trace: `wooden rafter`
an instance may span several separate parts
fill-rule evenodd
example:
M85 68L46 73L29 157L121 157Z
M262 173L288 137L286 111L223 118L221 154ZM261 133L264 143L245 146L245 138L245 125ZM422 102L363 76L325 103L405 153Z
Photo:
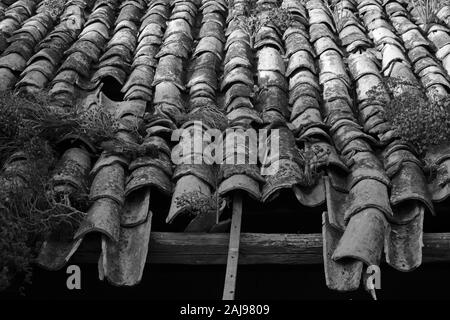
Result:
M242 194L236 194L233 199L233 209L230 233L229 247L228 249L227 264L223 296L223 300L234 300L236 284L238 261L239 257L240 237L241 228L242 212Z

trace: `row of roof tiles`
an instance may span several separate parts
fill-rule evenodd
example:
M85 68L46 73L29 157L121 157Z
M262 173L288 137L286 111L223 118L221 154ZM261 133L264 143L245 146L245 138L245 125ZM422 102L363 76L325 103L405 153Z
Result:
M292 191L303 206L327 206L323 222L326 285L336 290L352 290L359 286L363 265L378 264L384 251L388 263L399 270L410 271L421 264L423 212L433 212L433 202L445 200L449 195L446 174L450 159L446 150L431 150L425 157L442 168L437 178L428 183L423 172L423 162L409 146L400 141L382 115L383 106L369 98L368 91L385 78L398 77L414 82L419 81L432 98L435 93L446 95L449 88L447 63L450 45L450 30L444 25L449 15L445 6L439 13L443 21L426 30L415 9L406 2L371 0L338 2L346 18L337 25L325 2L318 0L307 1L285 0L280 5L293 16L294 23L284 32L271 23L261 27L253 37L241 22L248 10L248 2L235 0L231 8L226 1L106 1L68 1L59 21L44 12L31 1L20 0L5 9L5 17L0 24L8 44L0 58L0 74L3 89L15 87L32 92L49 87L51 95L64 107L72 106L76 95L83 94L83 105L86 109L103 107L114 112L123 123L116 135L133 144L138 141L129 123L142 122L147 105L151 106L142 145L158 149L158 153L133 158L126 154L114 154L104 151L97 161L89 154L89 143L75 144L64 152L59 168L74 167L77 174L55 173L55 179L63 189L90 189L90 197L94 202L74 239L65 242L48 240L44 246L38 263L50 269L60 268L76 250L87 232L102 232L103 245L99 266L101 276L118 285L134 285L141 279L147 253L151 224L151 190L157 189L172 200L167 223L188 211L175 200L193 189L211 196L216 190L225 197L238 190L264 202L273 200L281 192ZM263 178L257 165L222 166L218 183L213 166L202 164L172 166L170 159L171 148L170 134L177 126L176 116L184 114L208 113L210 105L223 109L233 128L280 128L279 172ZM327 176L310 187L304 187L301 183L305 168L298 160L297 147L315 148L315 145L327 150L328 160L318 166ZM208 231L214 228L216 217L196 216L187 227L186 231ZM279 5L277 1L259 0L256 5L262 8L261 19ZM194 135L193 122L182 125ZM257 97L253 95L255 85L261 89Z

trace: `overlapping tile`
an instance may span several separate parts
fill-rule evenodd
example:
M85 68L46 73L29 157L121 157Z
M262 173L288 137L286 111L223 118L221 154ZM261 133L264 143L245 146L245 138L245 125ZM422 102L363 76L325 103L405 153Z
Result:
M120 10L117 19L115 20L113 34L111 38L104 48L104 53L100 58L98 64L94 67L95 71L90 80L92 86L98 86L101 82L103 85L102 91L109 96L114 96L115 100L123 100L122 96L116 94L123 86L128 76L131 72L131 68L134 52L137 45L138 37L138 31L140 23L140 19L146 8L146 2L142 0L130 0L120 3Z
M231 131L225 133L223 139L224 152L223 157L223 163L220 167L220 183L218 191L221 197L231 197L232 193L242 192L248 196L257 200L261 199L261 192L260 188L264 180L261 176L256 160L250 163L250 159L255 159L258 155L245 144L245 130L261 124L262 120L256 108L253 97L254 83L253 74L254 60L251 36L242 23L246 13L250 10L248 1L234 1L234 5L230 8L227 19L225 51L225 57L223 63L224 71L220 88L224 96L223 108L227 115ZM248 159L248 161L235 165L237 159Z
M19 1L9 1L8 3L2 4L5 6L1 21L0 22L0 52L7 48L7 39L11 36L14 31L18 30L23 23L35 13L36 5L36 1L30 0L21 0Z
M320 107L321 99L321 87L319 83L318 70L316 62L317 54L323 53L330 45L338 51L336 44L327 37L317 39L316 43L317 51L312 47L310 40L310 35L314 37L314 30L310 30L308 21L309 16L305 7L299 1L283 1L281 8L286 9L292 16L295 23L284 32L283 39L286 50L287 66L286 73L289 83L289 99L291 128L298 144L308 153L317 148L322 151L313 158L303 162L302 176L308 176L308 170L320 172L327 166L328 170L346 173L347 169L346 165L341 161L334 148L329 133L329 127L324 121L324 115ZM298 199L305 206L316 206L325 202L325 187L322 179L305 185L304 177L293 188ZM321 10L314 19L318 21L324 18ZM326 20L330 19L325 15Z
M370 97L370 91L373 87L382 88L383 75L379 71L383 72L385 77L394 77L410 81L415 81L414 75L409 67L401 39L386 31L388 25L381 7L377 2L357 6L364 22L371 21L367 25L368 31L379 51L381 66L375 57L379 54L370 47L360 53L356 53L349 56L350 71L356 83L357 91L358 106L364 126L368 133L377 136L384 151L382 157L387 175L390 180L390 200L394 213L393 217L388 217L391 223L391 230L387 234L387 239L385 249L388 263L401 270L410 270L421 264L421 225L417 226L415 235L411 235L407 240L395 236L401 234L412 225L421 223L424 204L432 211L432 204L426 186L421 163L410 147L402 142L394 135L394 131L384 117L384 106ZM377 19L370 21L369 13L376 13ZM412 247L417 257L412 257L408 250ZM352 16L356 10L354 6L348 15ZM372 5L372 11L364 10L368 5ZM387 33L382 38L373 35ZM382 95L388 97L387 90ZM406 258L410 259L405 263ZM392 51L397 53L392 55Z
M393 215L389 204L388 189L389 181L385 175L382 165L374 154L371 144L375 142L374 138L364 133L354 117L351 107L352 100L350 95L351 85L350 79L344 64L342 53L330 45L328 50L324 50L318 57L319 61L319 80L323 88L324 109L331 127L330 131L338 151L351 171L346 183L341 184L348 191L348 195L333 186L339 184L333 181L336 177L332 174L327 184L328 202L328 208L341 209L330 211L324 215L324 253L327 285L333 289L342 290L352 290L358 288L362 268L361 263L379 265L384 242L384 235L388 227L386 216ZM335 27L329 23L329 11L322 1L308 1L307 6L311 21L318 21L310 25L311 41L316 49L321 48L318 39L326 37L335 42L337 37ZM314 30L322 30L321 34L316 36ZM346 204L332 203L344 200ZM311 15L318 15L320 18L311 18Z
M154 95L153 100L154 110L153 114L154 120L148 126L148 135L163 135L167 142L163 142L167 147L171 138L172 130L176 129L177 117L185 113L185 109L184 96L186 80L186 69L193 39L193 24L197 15L198 7L196 3L184 1L175 1L167 21L167 28L159 30L160 34L158 36L162 42L159 52L153 56L157 61L157 65L153 79ZM180 51L180 45L184 48ZM174 199L172 196L172 204Z
M450 30L446 25L446 13L449 7L444 5L437 16L444 21L438 21L429 26L428 30L424 30L425 28L424 24L416 9L408 4L407 9L411 17L411 21L415 23L426 35L428 40L433 44L432 53L442 64L443 68L446 72L446 80L450 72ZM448 181L448 169L450 164L447 160L449 153L446 147L437 147L429 149L425 159L429 165L437 167L438 175L430 182L429 187L434 202L441 202L446 200L450 196ZM440 79L440 70L437 70L434 65L430 65L430 69L425 67L422 73L425 78L430 81L430 78L436 79L435 73ZM417 61L418 68L424 65L429 61L422 50L420 53L416 53L411 59ZM441 95L446 91L440 91ZM420 63L421 59L425 63ZM447 87L444 88L448 91Z
M140 99L148 101L152 101L153 93L151 85L154 79L155 70L158 62L156 58L157 53L159 52L170 11L169 2L165 0L161 1L154 1L148 6L148 10L141 19L141 24L139 29L138 42L131 67L132 71L121 91L124 95L124 100L129 100Z
M200 142L207 131L213 129L217 137L221 136L221 131L225 125L225 116L220 117L220 112L217 102L218 80L225 42L224 27L227 14L227 5L225 1L214 1L206 0L201 2L198 12L202 17L197 39L198 43L192 53L192 61L186 87L189 92L189 99L186 112L188 112L186 119L181 126L184 132L180 142L173 151L179 156L180 162L176 166L173 178L176 182L172 202L167 221L173 220L176 216L185 212L189 205L179 203L177 199L187 192L199 192L204 197L210 197L216 192L217 180L217 168L212 157L206 158L204 153L195 146L196 142ZM216 222L217 217L215 212L209 211L200 214L191 218L185 230L191 232L209 231ZM208 147L205 140L202 147ZM214 120L218 114L219 118Z
M77 38L85 22L86 14L84 13L92 7L93 1L79 1L73 0L67 2L59 20L59 24L37 45L36 52L27 62L27 66L20 75L20 79L16 85L17 90L29 93L37 93L46 88L49 82L52 81L60 64L63 60L65 52Z
M115 244L122 244L120 240L122 236L121 219L126 215L121 213L125 204L125 181L127 169L131 155L123 150L129 150L126 144L135 144L137 139L134 128L142 119L145 109L145 103L141 101L116 103L110 100L98 89L87 96L80 104L87 112L93 111L97 108L105 108L119 123L116 138L121 141L121 149L104 151L91 169L90 161L93 154L89 144L71 139L74 147L67 149L60 162L59 167L72 166L74 161L79 163L74 168L82 168L84 173L73 173L66 176L57 172L55 177L56 187L64 189L76 187L80 189L84 187L89 189L89 199L92 203L72 240L64 241L48 239L42 249L38 261L41 266L50 269L57 269L63 266L73 254L81 243L85 235L92 232L98 232L103 235L102 240L102 261L101 266L105 269L103 273L108 278L110 266L107 262L108 254L114 254ZM91 181L90 186L85 186L86 181ZM139 277L139 273L133 273L134 277ZM90 155L82 157L87 151Z
M65 52L66 58L58 70L56 75L49 87L49 92L52 98L57 101L66 106L72 106L78 94L84 90L90 90L94 87L90 81L91 73L91 68L99 59L110 36L110 32L114 24L115 15L119 5L119 1L113 1L99 0L95 3L90 15L78 37L78 40Z
M57 18L52 14L48 12L44 6L40 5L37 9L37 14L32 16L24 22L21 28L12 32L10 37L7 40L9 46L5 49L0 58L0 90L2 91L12 89L17 82L21 72L26 68L26 63L32 56L35 50L35 46L43 39L52 28ZM19 7L26 11L31 15L31 9L27 6L25 10L19 3Z

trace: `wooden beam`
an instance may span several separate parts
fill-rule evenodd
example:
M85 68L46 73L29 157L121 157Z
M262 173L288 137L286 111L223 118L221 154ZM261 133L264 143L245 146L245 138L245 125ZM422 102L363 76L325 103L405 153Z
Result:
M277 264L296 265L323 264L322 239L322 234L271 234L241 233L239 260L239 265L258 264ZM210 265L219 264L226 264L228 251L229 237L227 233L214 234L202 233L170 233L152 232L151 237L147 263L164 264ZM424 234L423 263L435 262L450 262L450 233L431 233ZM99 255L99 244L85 240L73 258L78 263L97 263Z
M225 280L223 296L223 300L234 300L236 284L237 272L239 255L240 239L241 230L242 210L242 195L238 193L233 196L233 208L229 242Z

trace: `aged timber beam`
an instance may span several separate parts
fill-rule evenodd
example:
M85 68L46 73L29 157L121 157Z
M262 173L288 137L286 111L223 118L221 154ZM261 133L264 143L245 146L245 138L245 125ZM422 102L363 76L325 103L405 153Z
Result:
M322 239L322 234L273 234L241 233L239 256L239 264L279 264L294 265L323 264ZM229 233L212 234L206 233L172 233L152 232L151 236L147 263L164 264L186 264L190 265L217 264L226 264L228 251L229 239ZM423 263L435 262L450 262L450 233L430 233L424 234ZM73 259L78 263L97 263L100 252L93 243L85 240Z
M230 233L229 244L227 258L227 262L225 280L223 295L223 300L234 300L235 294L236 284L239 253L241 231L242 209L242 194L238 193L233 196L233 209Z

